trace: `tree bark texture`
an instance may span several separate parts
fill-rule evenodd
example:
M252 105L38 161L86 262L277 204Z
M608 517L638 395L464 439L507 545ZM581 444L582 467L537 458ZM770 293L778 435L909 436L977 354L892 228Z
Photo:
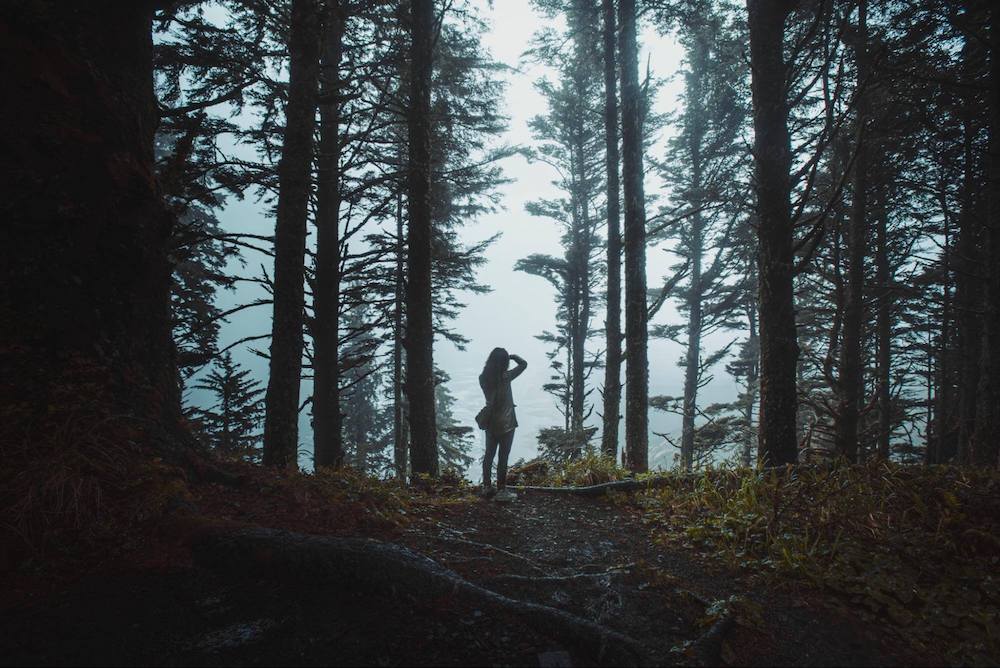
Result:
M754 410L757 400L759 377L759 341L757 319L757 302L755 293L751 293L748 297L747 313L749 334L748 346L751 356L747 361L748 365L747 376L747 389L743 409L743 414L746 425L741 455L741 464L746 467L751 466L754 440L754 431L753 426ZM756 280L756 271L752 275Z
M953 292L951 284L952 263L951 258L951 244L952 234L950 222L950 213L946 200L942 193L940 202L943 221L942 268L942 297L940 334L935 353L936 359L935 384L936 388L933 429L930 435L926 459L928 464L939 464L949 462L956 452L952 415L956 412L953 404L952 381L953 372L952 367L951 343L954 337L953 329Z
M434 0L411 0L410 101L408 116L409 155L408 176L408 208L409 212L406 315L407 319L406 340L407 361L406 370L406 383L409 412L411 469L413 473L436 476L438 472L438 457L434 394L433 339L431 267L432 245L431 190L431 138L430 117L432 61L434 34Z
M835 450L849 462L857 462L859 446L859 414L863 384L861 355L864 321L865 254L867 239L868 187L868 147L869 135L867 128L870 119L869 96L866 89L869 77L867 46L866 0L858 0L857 42L855 48L858 94L856 140L851 211L848 230L847 277L843 321L841 353L837 386L838 408L835 418Z
M879 184L879 202L877 207L878 217L877 221L875 259L877 293L876 314L877 357L876 363L877 375L876 387L879 417L876 444L878 458L887 460L891 453L892 417L891 375L892 367L892 285L893 279L888 252L888 214L885 203L885 184Z
M888 215L883 201L878 213L878 226L875 232L875 282L878 287L878 298L876 306L875 323L876 336L878 340L878 357L876 364L878 376L876 386L878 397L878 436L876 440L876 449L880 459L889 459L892 434L892 269L889 265L888 237Z
M619 49L622 98L622 169L624 204L624 221L626 388L626 423L625 466L635 472L648 471L648 392L646 232L641 116L642 106L638 76L635 0L619 0Z
M393 344L393 441L394 445L393 458L396 479L406 481L408 467L408 426L404 388L404 306L405 294L404 279L405 273L404 226L402 192L397 197L396 226L396 261L393 328L394 339Z
M972 439L976 422L977 395L980 377L982 330L983 286L977 274L982 271L980 245L983 240L978 187L974 178L975 150L972 144L972 122L967 117L964 130L964 173L956 257L955 289L958 368L958 383L956 463L967 464L973 462Z
M604 117L606 152L607 204L607 291L605 329L606 333L606 357L603 402L603 422L601 450L604 455L618 460L618 437L620 417L622 344L621 323L621 273L622 247L620 213L620 198L618 130L618 111L615 42L616 23L613 0L602 0L603 30L604 100Z
M785 87L787 72L783 54L784 23L789 11L788 3L771 0L748 0L754 134L755 182L759 226L758 231L759 303L761 362L761 402L759 420L758 445L759 461L771 467L797 461L796 425L796 371L798 356L793 290L793 233L790 206L790 141L788 127L788 103Z
M990 50L989 91L990 137L988 162L989 180L987 193L988 203L986 259L987 277L982 355L974 447L976 463L1000 466L1000 367L1000 11L993 5L990 11Z
M289 88L281 159L278 168L279 191L276 214L272 336L266 397L263 460L265 465L297 469L299 403L303 344L304 306L304 271L307 215L310 191L320 54L319 12L316 0L292 0L289 39Z
M339 0L328 0L325 12L321 77L320 130L318 169L316 225L316 262L314 292L314 354L313 358L314 376L313 401L314 467L341 467L344 455L341 422L339 383L339 327L341 263L339 226L341 200L340 187L340 63L342 55L345 18Z
M166 253L172 220L160 196L154 170L153 141L159 117L154 96L151 30L154 3L97 0L85 3L4 3L0 9L0 65L5 73L5 101L0 107L0 153L3 157L0 206L0 403L5 409L0 435L5 447L15 445L8 437L46 443L48 435L36 433L47 417L80 400L113 420L138 420L144 427L177 429L180 412L178 377L171 333L170 301L171 270Z

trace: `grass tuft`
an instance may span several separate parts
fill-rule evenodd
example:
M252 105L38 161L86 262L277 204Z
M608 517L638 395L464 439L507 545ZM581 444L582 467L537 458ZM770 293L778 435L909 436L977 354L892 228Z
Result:
M1000 539L1000 471L941 466L904 466L883 462L871 462L863 465L755 470L739 469L707 470L701 476L679 477L674 485L636 496L660 544L693 548L738 567L808 580L828 590L863 616L880 616L918 647L929 649L946 647L949 660L957 664L992 665L1000 655Z

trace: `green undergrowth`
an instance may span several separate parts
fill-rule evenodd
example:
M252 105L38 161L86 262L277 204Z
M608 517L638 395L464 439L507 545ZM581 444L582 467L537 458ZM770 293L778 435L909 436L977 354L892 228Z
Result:
M815 468L804 467L770 470L710 470L699 476L678 477L676 483L635 497L661 546L684 546L745 569L806 580L834 593L848 611L864 618L879 618L918 648L963 665L996 665L1000 655L1000 471L952 467L903 466L876 461L866 465Z
M626 479L634 476L627 470L617 465L613 459L602 455L594 449L588 449L579 457L557 464L541 458L526 462L520 461L513 465L508 474L508 484L518 485L564 487L577 486L588 486Z

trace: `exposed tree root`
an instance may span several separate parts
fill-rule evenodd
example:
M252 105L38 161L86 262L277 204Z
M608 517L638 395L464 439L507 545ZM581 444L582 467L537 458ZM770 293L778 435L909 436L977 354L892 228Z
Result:
M578 649L606 665L637 665L644 652L639 642L611 629L552 607L512 599L472 583L427 557L401 546L369 539L344 538L312 536L262 528L235 528L215 527L199 532L191 541L196 563L220 572L296 581L313 588L328 586L338 591L349 590L390 597L408 596L418 601L425 601L442 596L456 596L471 604L519 616L530 626L567 645Z
M566 575L532 576L527 576L515 574L499 574L488 579L492 582L534 583L560 583L578 580L597 579L627 572L635 566L634 562L622 566L609 569L604 571L591 573L577 573Z
M668 486L677 482L677 476L662 476L639 480L623 480L587 486L577 487L514 486L509 487L518 491L576 495L588 497L595 497L605 495L608 491L623 492L628 492L652 489Z
M469 540L461 537L457 534L453 536L440 535L430 536L435 540L484 549L488 549L504 555L521 561L537 571L545 573L545 569L523 555L518 554L490 544Z

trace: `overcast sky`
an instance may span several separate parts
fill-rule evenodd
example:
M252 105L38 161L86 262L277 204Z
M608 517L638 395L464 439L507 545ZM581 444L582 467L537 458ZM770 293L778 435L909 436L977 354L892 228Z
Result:
M552 167L516 156L505 161L503 168L511 183L502 187L503 211L484 216L464 229L463 238L470 243L501 232L501 239L490 248L478 280L493 287L491 294L464 296L467 306L454 326L471 341L464 352L444 340L435 345L435 362L451 376L450 389L457 399L454 416L462 423L474 426L473 418L483 403L477 379L488 352L498 345L527 359L528 369L513 386L519 424L510 461L535 456L538 429L563 424L553 397L542 390L550 375L545 345L534 337L545 330L554 330L554 291L545 280L512 269L517 260L531 253L562 254L555 222L527 215L524 204L537 198L557 196ZM530 146L529 119L545 111L545 102L533 85L547 70L521 60L534 32L547 20L533 11L528 0L503 0L490 7L486 0L480 0L483 15L493 24L484 44L496 59L516 69L507 74L508 86L505 98L496 102L510 118L509 133L498 142ZM654 104L658 112L673 110L683 79L675 75L683 65L683 53L674 39L646 28L641 36L640 64L648 60L653 76L667 80ZM677 364L682 350L674 343L656 340L650 342L650 394L678 395L682 393L683 371ZM265 234L273 233L273 220L262 214L262 206L251 199L230 202L219 217L227 229ZM222 329L221 344L268 329L270 316L269 306L233 317ZM719 367L716 381L701 391L699 404L733 400L737 388ZM670 264L667 247L651 247L648 252L648 282L651 287L661 284ZM650 431L675 434L680 428L679 418L653 410L650 415ZM267 362L244 349L237 349L233 356L251 370L266 385ZM301 415L300 464L311 469L311 432L307 413ZM651 436L651 465L668 464L674 452L658 436ZM245 289L220 295L220 307L242 302L252 295ZM653 322L678 322L676 307L668 302ZM477 437L470 478L477 480L483 440ZM591 399L600 408L599 386L603 383L603 373L593 373ZM659 179L651 174L646 183L647 194L663 193ZM736 337L740 333L729 333L709 342L708 349ZM603 349L603 336L595 336L588 345L594 350ZM591 327L603 329L603 314L597 311ZM262 259L248 258L251 271ZM599 425L600 419L595 411L590 423ZM662 151L662 137L653 151ZM306 383L303 396L312 390Z

